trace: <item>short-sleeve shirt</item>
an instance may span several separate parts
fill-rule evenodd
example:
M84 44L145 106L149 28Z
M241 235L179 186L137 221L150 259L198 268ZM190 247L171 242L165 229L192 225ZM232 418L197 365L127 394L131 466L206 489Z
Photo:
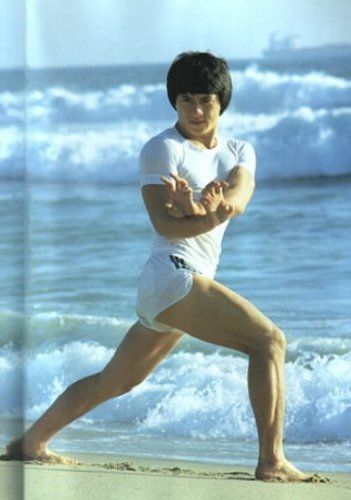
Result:
M236 165L246 168L254 177L256 166L256 156L252 145L246 141L217 137L217 145L210 149L203 148L182 136L174 126L151 138L142 148L139 159L139 180L141 187L148 184L164 184L160 177L168 176L172 173L180 175L186 179L193 191L194 201L200 200L203 188L210 182L214 180L227 180L229 174ZM228 220L212 229L200 235L188 238L169 239L161 235L153 228L153 237L152 254L164 254L175 255L183 259L204 275L213 278L220 258L222 239L229 221Z

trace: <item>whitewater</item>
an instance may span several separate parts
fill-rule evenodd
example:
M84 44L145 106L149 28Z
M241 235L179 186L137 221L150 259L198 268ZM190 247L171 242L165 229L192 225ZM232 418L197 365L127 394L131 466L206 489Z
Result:
M18 178L24 175L22 156L26 155L26 175L33 180L79 181L99 183L128 183L136 180L138 152L149 137L166 128L175 118L174 110L169 105L163 83L151 84L124 83L101 89L84 88L85 81L81 80L79 89L76 81L70 82L68 75L65 85L40 86L29 81L25 100L22 92L0 92L0 175L7 178ZM221 122L220 132L228 137L235 135L252 142L262 162L258 174L258 179L310 177L350 174L351 154L349 146L351 82L346 79L315 72L304 74L283 74L260 70L253 65L242 71L232 71L234 86L234 97ZM102 86L103 74L98 86Z

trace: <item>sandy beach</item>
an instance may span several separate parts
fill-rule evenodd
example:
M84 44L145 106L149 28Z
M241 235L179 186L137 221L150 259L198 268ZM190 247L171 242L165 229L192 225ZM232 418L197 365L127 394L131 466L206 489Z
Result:
M262 482L254 479L254 468L178 461L116 457L112 455L92 454L74 454L80 463L75 466L68 466L15 462L0 462L0 498L4 500L18 500L24 498L28 500L81 500L109 499L120 500L161 500L165 499L176 500L180 499L185 500L227 500L235 498L248 500L260 498L260 500L272 499L345 500L351 497L351 477L344 473L327 473L330 483L293 483L287 484Z

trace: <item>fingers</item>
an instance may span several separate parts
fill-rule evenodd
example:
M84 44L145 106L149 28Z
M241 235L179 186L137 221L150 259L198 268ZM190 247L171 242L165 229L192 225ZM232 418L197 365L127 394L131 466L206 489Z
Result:
M170 193L174 193L176 188L174 182L168 178L164 176L161 176L161 179L165 184L169 192Z
M183 182L187 183L187 181L182 177L177 174L171 173L170 174L170 175L176 182L181 183L185 183Z
M221 185L215 185L209 189L204 193L204 197L214 198L217 194L218 195L221 197L223 196L223 192L222 187Z
M170 178L161 175L161 179L165 184L170 192L173 193L176 191L179 191L184 193L188 193L192 192L187 180L180 176L176 174L170 173ZM222 194L223 190L229 186L228 182L224 181L214 181L209 182L202 191L203 195L210 193Z
M216 185L216 181L211 181L210 183L206 185L204 189L202 190L202 194L204 195L208 192Z
M183 178L175 174L171 173L170 175L171 179L165 176L161 176L161 180L165 183L169 191L169 192L173 193L177 191L179 191L185 193L190 193L193 191L192 190L189 186L188 182Z
M210 183L206 185L204 189L202 190L202 194L205 194L213 189L214 189L217 194L218 194L225 188L229 187L229 184L225 181L211 181Z
M191 187L190 189L188 182L185 179L180 176L176 174L171 173L170 175L174 181L175 183L176 189L183 192L187 192L191 191Z
M196 214L196 207L194 207L193 194L193 190L185 179L175 174L170 174L170 177L162 176L160 177L166 186L168 193L168 199L165 205L166 210L168 214L174 217L179 218Z

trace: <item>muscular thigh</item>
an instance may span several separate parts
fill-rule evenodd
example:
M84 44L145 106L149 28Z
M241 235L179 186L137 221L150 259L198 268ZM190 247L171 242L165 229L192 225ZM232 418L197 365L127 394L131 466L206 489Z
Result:
M260 349L264 344L266 335L270 333L274 327L272 321L268 318L246 299L217 282L194 274L193 286L189 294L184 298L158 315L156 320L183 331L202 340L238 350L248 354L253 349Z

